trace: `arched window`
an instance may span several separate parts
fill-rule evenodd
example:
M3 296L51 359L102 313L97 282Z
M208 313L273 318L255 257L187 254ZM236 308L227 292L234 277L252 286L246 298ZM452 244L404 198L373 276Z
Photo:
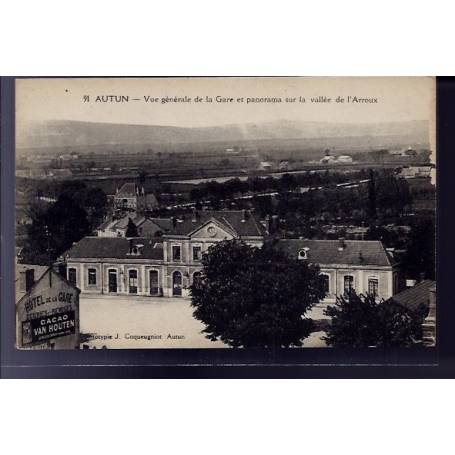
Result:
M330 276L327 274L321 274L321 276L323 283L323 287L324 291L326 294L327 296L330 292Z
M89 285L93 286L97 284L97 272L95 268L89 268L88 271L88 285Z
M196 284L196 282L201 280L202 276L202 273L199 271L197 271L193 273L193 284Z
M345 294L349 294L350 292L354 290L354 277L351 275L345 275L344 278L344 290Z
M368 293L376 298L378 296L379 286L379 281L377 277L369 277L368 280Z
M109 269L108 272L108 291L112 293L117 293L117 270L115 269Z
M159 293L159 278L158 271L156 270L150 270L149 274L150 284L150 294L153 295L158 295Z
M182 294L182 275L180 271L174 271L172 275L172 292L173 296L181 296Z
M129 272L128 276L129 282L129 293L132 294L137 294L138 290L138 271L135 269L130 269Z

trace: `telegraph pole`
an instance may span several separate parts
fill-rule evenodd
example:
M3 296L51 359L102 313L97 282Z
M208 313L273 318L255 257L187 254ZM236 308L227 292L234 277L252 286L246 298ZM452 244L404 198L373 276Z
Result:
M45 228L45 233L47 241L47 245L48 263L49 267L52 271L51 247L50 249L50 235L48 226L46 223ZM52 274L50 270L49 275L49 286L52 287Z

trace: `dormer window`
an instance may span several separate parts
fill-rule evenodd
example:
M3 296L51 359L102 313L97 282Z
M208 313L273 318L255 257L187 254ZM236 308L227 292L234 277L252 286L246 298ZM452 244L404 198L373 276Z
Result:
M305 247L305 248L300 249L298 253L298 259L300 260L304 260L308 259L308 252L309 248Z
M129 255L137 256L141 255L144 245L142 244L135 244L137 245L130 244L130 248Z

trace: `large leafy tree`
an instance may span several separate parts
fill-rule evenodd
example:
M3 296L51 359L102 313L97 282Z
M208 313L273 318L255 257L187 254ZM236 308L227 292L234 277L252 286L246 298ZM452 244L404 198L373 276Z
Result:
M87 218L87 212L77 204L76 200L65 194L60 196L56 202L46 209L41 209L33 208L29 211L32 218L32 223L28 229L28 236L26 248L26 262L41 264L47 264L55 259L65 251L71 247L73 243L78 241L90 232L90 225Z
M83 202L81 206L86 209L91 227L94 228L102 221L105 216L107 212L107 197L105 193L102 189L98 188L91 188L93 189L88 189Z
M69 181L62 183L59 189L59 197L67 197L74 201L74 204L84 209L87 213L87 218L91 229L94 229L103 219L107 210L107 197L104 191L99 188L88 188L84 182L76 181Z
M218 339L233 347L278 347L301 346L304 338L310 334L313 328L313 322L304 316L307 311L325 296L318 266L289 258L286 254L268 246L258 249L239 241L222 241L209 249L208 253L203 255L202 262L203 267L201 277L191 286L192 304L194 308L194 317L204 323L206 327L203 331L208 339L213 341Z
M392 300L377 302L372 295L358 295L353 291L347 296L341 296L337 298L336 304L327 308L324 313L331 317L331 323L326 330L327 334L325 340L329 346L358 348L373 347L410 347L417 341L421 339L421 326L427 310L423 306L413 311Z

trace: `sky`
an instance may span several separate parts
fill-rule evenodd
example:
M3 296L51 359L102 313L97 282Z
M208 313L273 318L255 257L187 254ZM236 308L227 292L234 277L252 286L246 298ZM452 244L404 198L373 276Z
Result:
M18 131L33 124L56 120L76 120L81 121L190 127L200 127L248 123L259 123L279 120L329 122L366 123L419 120L434 121L435 103L435 79L428 77L337 78L333 77L319 78L216 78L105 78L17 79L16 84L16 122ZM212 98L214 102L168 103L164 104L145 102L144 96L160 99L167 96ZM107 103L95 102L96 96L119 95L129 96L130 101L122 103ZM246 97L282 97L282 103L246 103ZM378 102L365 104L345 102L348 96L363 98L377 98ZM329 103L310 103L310 97L326 96L333 100ZM234 98L234 103L215 103L215 96ZM306 102L285 103L285 98L305 97ZM335 103L338 96L346 98L344 103ZM91 101L83 102L87 94ZM243 102L236 101L243 96ZM141 101L131 101L136 97Z

